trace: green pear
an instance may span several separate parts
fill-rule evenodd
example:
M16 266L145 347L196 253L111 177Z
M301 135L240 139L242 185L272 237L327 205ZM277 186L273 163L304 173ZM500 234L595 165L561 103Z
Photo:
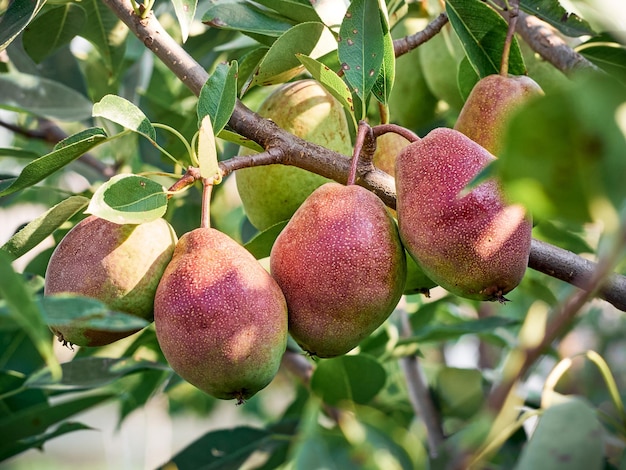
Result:
M73 227L55 248L47 266L44 291L45 295L64 293L78 294L100 300L112 310L128 313L152 321L154 296L161 276L173 254L177 239L176 235L169 223L162 219L137 225L129 224L120 225L92 215L86 218ZM88 329L79 320L66 325L51 325L52 330L62 343L82 346L103 346L130 335L137 331L109 331Z
M258 112L262 116L272 120L283 129L301 138L346 155L351 155L352 149L348 124L343 108L339 102L315 80L306 79L285 84L276 89L262 104ZM319 186L329 181L328 179L303 169L292 166L275 164L243 169L237 171L235 176L238 190L245 211L252 225L262 231L277 223L287 220L307 197ZM241 155L249 154L253 151L243 148Z
M380 199L365 188L354 185L344 186L331 181L316 189L298 209L277 238L271 250L270 261L271 272L285 294L289 311L289 331L294 340L311 355L325 358L338 356L349 352L384 322L393 311L402 295L406 277L405 251L401 244L395 222Z
M390 121L415 131L430 124L435 118L438 100L432 92L426 81L419 53L415 52L404 54L396 58L395 67L396 67L394 84L388 102L390 117ZM392 31L393 38L400 38L423 30L428 25L428 20L424 18L404 18Z
M156 294L154 308L156 336L164 355L174 371L191 384L210 395L220 399L236 399L240 403L268 385L277 373L287 340L287 308L283 294L272 277L247 250L223 233L211 228L199 228L183 235L177 245L172 259L161 279Z
M446 24L440 32L417 48L425 80L432 93L440 100L446 103L453 112L457 112L463 107L463 101L460 91L457 78L459 65L464 56L464 52L461 44L453 29Z
M521 205L510 205L505 202L498 184L495 180L489 180L475 187L465 195L465 187L485 166L495 159L488 151L458 131L445 128L436 128L420 140L411 144L398 157L396 169L397 211L400 236L407 250L429 278L454 294L471 299L504 301L504 295L516 287L524 276L530 252L532 221Z
M533 97L543 95L542 89L534 80L527 76L500 75L496 74L486 76L478 81L468 96L455 124L454 128L479 144L496 156L500 153L509 119L518 107Z
M376 149L373 158L374 165L378 168L392 176L395 176L395 165L396 159L402 150L410 144L410 141L398 134L393 132L389 132L379 136L376 140Z

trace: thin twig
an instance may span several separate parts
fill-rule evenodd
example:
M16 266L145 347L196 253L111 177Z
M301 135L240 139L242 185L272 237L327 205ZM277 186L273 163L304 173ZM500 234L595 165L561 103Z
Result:
M420 45L426 42L440 32L444 25L449 21L447 14L444 12L440 14L433 20L421 31L414 34L402 38L396 39L393 42L395 56L398 57L416 48Z

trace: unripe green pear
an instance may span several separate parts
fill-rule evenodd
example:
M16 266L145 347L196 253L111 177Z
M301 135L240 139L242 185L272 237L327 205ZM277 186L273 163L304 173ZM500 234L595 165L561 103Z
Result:
M378 168L392 176L395 176L395 166L396 158L404 148L410 144L410 141L398 134L393 132L389 132L379 136L376 140L376 149L373 158L374 165Z
M92 215L83 220L70 230L54 250L46 270L44 294L72 293L94 298L103 302L112 310L128 313L152 321L154 295L161 276L172 256L177 238L171 226L163 218L137 225L120 225ZM88 329L79 320L66 325L51 325L51 329L61 342L82 346L102 346L130 335L137 331L108 331Z
M527 76L504 76L495 74L486 76L477 82L468 96L455 124L454 128L467 136L482 146L494 155L498 156L502 148L505 133L509 119L519 106L533 97L543 95L542 89L534 80Z
M242 402L269 384L277 372L287 342L287 308L283 294L272 277L247 250L223 233L211 228L199 228L183 235L177 245L172 260L164 273L156 293L154 313L157 338L165 357L173 370L190 383L208 394L220 399L235 399Z
M400 235L407 250L432 280L454 294L471 299L484 300L505 300L504 295L516 287L523 277L527 266L530 250L532 223L523 206L506 204L496 181L488 180L464 194L465 186L495 157L482 147L458 131L445 128L437 128L422 139L405 148L398 158L396 168L397 212Z
M262 116L270 119L283 129L301 138L346 155L351 155L351 140L347 121L342 105L315 80L305 79L283 85L274 91L263 103L258 112ZM318 187L329 180L321 176L303 169L292 166L275 164L242 169L236 172L236 184L246 213L253 226L262 231L277 223L287 220L307 197ZM250 154L251 150L245 149L240 154Z
M405 253L399 239L395 222L380 199L365 188L354 185L343 186L332 181L315 190L296 212L275 241L270 256L271 272L285 294L289 311L289 331L296 342L311 355L325 358L345 354L354 348L384 322L392 312L402 295L406 277L406 264Z

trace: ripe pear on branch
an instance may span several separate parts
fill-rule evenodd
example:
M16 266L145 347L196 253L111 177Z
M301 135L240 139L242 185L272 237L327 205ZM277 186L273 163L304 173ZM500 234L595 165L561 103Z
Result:
M283 294L272 277L247 250L225 234L208 226L208 208L209 200L208 195L203 201L203 226L183 235L177 245L172 259L164 273L156 292L154 310L157 339L166 359L174 371L187 381L208 394L220 399L236 399L240 404L268 385L277 373L287 340L287 308Z
M458 131L439 127L409 146L399 155L396 166L397 211L400 235L406 248L429 278L449 291L462 297L480 300L505 300L504 295L516 287L524 276L530 253L532 222L522 206L506 204L496 180L489 180L478 185L465 194L465 186L495 157L482 147Z
M271 272L285 294L289 311L289 332L296 342L311 355L324 358L342 355L353 349L385 321L395 308L403 293L406 277L406 260L395 222L380 199L371 192L353 182L359 148L355 147L353 173L346 186L333 182L326 183L314 191L298 209L275 241L270 256Z
M314 79L304 79L282 85L277 89L262 103L258 113L262 116L270 119L283 129L303 139L317 144L345 155L350 155L352 147L348 124L342 105ZM236 172L236 184L246 213L251 223L258 229L262 231L277 223L287 220L310 194L319 186L329 181L327 178L294 166L275 164L242 169ZM251 150L243 149L242 154L249 154Z
M163 218L140 224L117 224L92 215L84 219L71 229L56 247L47 266L44 291L45 295L64 293L78 294L100 300L113 310L131 314L152 321L154 295L161 277L173 254L177 238L173 229ZM50 326L61 342L82 346L103 346L130 335L137 331L109 331L86 328L83 321L79 319L69 324Z

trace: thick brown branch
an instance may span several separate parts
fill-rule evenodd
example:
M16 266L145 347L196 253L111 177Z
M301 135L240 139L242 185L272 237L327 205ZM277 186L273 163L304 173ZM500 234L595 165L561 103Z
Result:
M251 111L238 101L228 125L236 132L256 142L269 151L273 148L280 148L284 155L284 163L294 165L314 172L342 183L346 183L351 160L346 156L298 138L282 130L272 122L263 118ZM151 50L197 95L208 78L207 72L177 43L167 33L152 15L143 20L135 16L128 0L103 0L130 29ZM574 283L576 279L589 278L595 269L596 264L564 250L534 241L531 248L530 267L552 276ZM373 191L390 207L395 208L395 183L393 178L380 170L373 170L359 176L359 184ZM626 312L626 277L614 274L599 292L599 296ZM575 266L575 275L564 275ZM519 26L524 20L520 12ZM540 39L531 38L531 45Z

